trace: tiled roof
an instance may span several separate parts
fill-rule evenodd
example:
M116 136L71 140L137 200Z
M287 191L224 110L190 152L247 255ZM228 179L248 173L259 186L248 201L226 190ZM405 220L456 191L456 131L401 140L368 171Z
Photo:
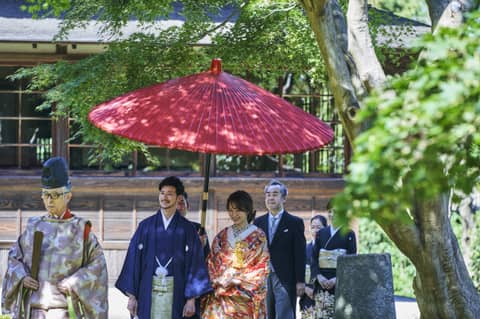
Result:
M15 0L0 0L0 41L11 42L51 42L59 30L61 19L55 18L49 18L33 19L29 13L21 10L20 6L23 1ZM101 27L101 23L92 19L84 29L77 28L69 32L68 38L60 42L89 43L107 43L119 38L110 38L104 36L100 36L98 32ZM181 5L177 3L174 6L174 12L170 15L168 19L160 20L151 25L151 30L162 29L183 24L183 17L178 13L181 9ZM132 34L143 30L138 25L136 20L132 19L122 29L123 34L120 38L126 38ZM231 14L232 8L225 8L219 17L213 19L218 23ZM210 43L210 38L204 38L198 44L205 44Z
M53 18L32 19L30 14L20 9L22 1L16 0L1 0L0 5L0 42L52 42L59 29L61 19ZM377 44L394 48L407 47L418 37L430 31L430 26L416 21L398 16L390 12L370 7L369 10L369 18L377 23L383 31L377 34ZM107 43L120 38L108 38L104 36L100 36L98 32L102 26L97 21L91 20L85 29L75 29L70 32L67 39L65 39L61 42L80 43ZM170 15L168 20L159 20L154 24L154 28L164 29L173 26L178 26L183 23L182 16L178 13L181 8L180 4L176 3L174 12ZM130 20L123 28L121 38L126 38L135 32L142 31L135 20ZM218 23L232 13L232 8L225 8L217 19ZM204 38L198 44L207 44L211 42L209 38Z
M26 18L8 18L0 17L0 41L29 42L51 42L56 34L58 33L61 20L52 18L35 20ZM69 32L67 39L60 41L61 42L89 43L108 42L119 38L107 38L98 34L101 25L95 21L91 21L86 28L77 28ZM140 30L136 21L129 21L126 26L122 28L122 38L126 38L135 32ZM169 20L155 23L156 27L163 29L172 26L181 25L184 21L176 20Z

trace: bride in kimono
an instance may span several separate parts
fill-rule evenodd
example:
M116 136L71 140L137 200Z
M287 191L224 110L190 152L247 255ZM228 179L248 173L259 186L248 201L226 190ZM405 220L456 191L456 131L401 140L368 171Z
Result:
M251 223L255 216L252 199L246 191L236 191L227 198L227 210L233 225L226 228L219 232L213 241L211 252L207 259L208 269L214 292L206 296L203 301L202 319L221 319L225 318L240 319L265 319L266 278L268 273L269 252L268 252L266 235L262 230Z

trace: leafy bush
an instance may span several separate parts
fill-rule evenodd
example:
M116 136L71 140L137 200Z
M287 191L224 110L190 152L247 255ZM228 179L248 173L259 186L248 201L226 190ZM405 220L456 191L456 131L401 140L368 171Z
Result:
M480 249L477 248L480 247L480 211L477 211L475 217L476 236L472 239L473 241L472 246L473 252L471 260L470 271L474 285L480 293Z

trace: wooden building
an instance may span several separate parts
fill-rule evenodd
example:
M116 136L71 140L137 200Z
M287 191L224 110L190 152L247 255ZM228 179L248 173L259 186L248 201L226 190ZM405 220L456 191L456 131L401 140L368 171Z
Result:
M21 81L11 81L6 78L20 68L62 60L75 61L92 54L103 52L108 43L97 36L97 26L90 24L85 29L72 31L67 40L59 42L52 40L58 29L60 20L54 19L33 20L24 12L19 9L19 2L15 0L3 0L0 6L0 274L5 272L8 249L24 228L28 218L43 213L44 209L40 196L40 169L42 162L54 155L61 155L68 159L72 175L73 195L71 206L73 212L92 221L93 230L102 242L107 258L111 283L115 280L121 267L129 240L139 221L152 214L158 209L158 184L162 177L172 175L181 177L190 196L191 206L189 218L199 221L200 195L203 178L201 171L203 156L194 153L161 149L151 146L155 154L165 159L160 167L150 172L146 160L133 153L130 161L118 166L108 167L88 167L88 151L97 145L86 145L79 139L68 140L75 134L75 124L70 119L58 120L52 119L49 110L39 112L34 108L42 102L42 92L26 92L28 83ZM334 142L320 151L294 155L254 157L236 157L220 156L214 157L210 183L210 198L207 215L207 232L211 238L224 227L230 224L225 207L225 200L231 192L242 188L252 194L258 214L263 214L265 209L263 189L271 178L278 178L288 186L289 192L286 209L304 219L306 227L311 216L324 212L327 201L343 188L343 174L349 158L349 147L344 142L342 129L334 110L332 97L326 90L308 95L292 90L291 94L283 96L312 114L321 114L321 119L332 126L336 135ZM137 30L133 21L124 28L124 37ZM164 22L167 26L183 22L174 19ZM232 169L231 162L236 163Z
M191 206L189 218L199 221L200 196L203 178L200 169L204 157L195 153L153 148L157 155L166 159L163 165L152 171L145 170L147 162L136 154L124 165L109 168L101 167L88 167L88 150L97 145L84 145L80 139L66 142L75 132L75 124L69 119L55 120L50 117L50 110L40 112L34 109L42 102L42 92L26 92L28 83L21 81L11 81L6 78L20 68L66 60L74 62L89 55L102 52L108 44L97 36L97 27L92 23L83 30L74 30L66 41L56 42L52 40L58 30L60 21L56 19L33 20L24 12L20 11L18 1L6 0L1 3L0 21L0 273L4 274L8 249L25 227L27 218L45 213L40 196L40 168L43 161L54 155L61 155L68 159L72 175L73 195L71 206L73 212L92 221L93 230L102 242L107 258L111 283L115 280L121 267L129 240L139 221L152 214L158 209L158 184L162 177L169 175L177 175L181 177L190 196ZM265 210L263 188L271 178L279 178L289 186L289 196L286 208L307 221L312 215L324 210L326 201L342 188L343 182L341 178L345 168L345 155L341 127L334 114L332 97L326 91L308 97L293 92L291 96L284 96L311 113L324 112L328 118L322 118L336 130L337 137L334 143L320 151L297 155L254 157L236 157L237 166L231 169L221 163L231 161L228 157L214 156L210 185L210 198L207 216L207 231L211 240L217 232L230 223L225 207L226 198L233 190L244 189L252 194L259 215ZM123 29L126 37L137 29L132 22ZM173 20L162 23L170 25L182 22ZM308 101L303 105L299 105L298 101Z

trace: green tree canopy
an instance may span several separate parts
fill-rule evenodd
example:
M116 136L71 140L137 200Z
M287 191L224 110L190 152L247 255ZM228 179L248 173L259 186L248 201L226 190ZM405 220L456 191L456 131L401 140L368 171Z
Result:
M422 198L431 199L454 188L469 194L480 176L480 130L480 43L477 39L480 35L480 14L471 15L464 27L456 29L442 29L435 36L429 35L422 41L423 58L417 66L403 75L390 79L387 86L369 97L357 120L371 123L371 128L361 134L355 141L355 152L350 168L351 173L346 177L347 185L345 191L336 202L340 211L346 216L366 214L377 221L400 219L404 221L412 221L409 211L413 198Z

